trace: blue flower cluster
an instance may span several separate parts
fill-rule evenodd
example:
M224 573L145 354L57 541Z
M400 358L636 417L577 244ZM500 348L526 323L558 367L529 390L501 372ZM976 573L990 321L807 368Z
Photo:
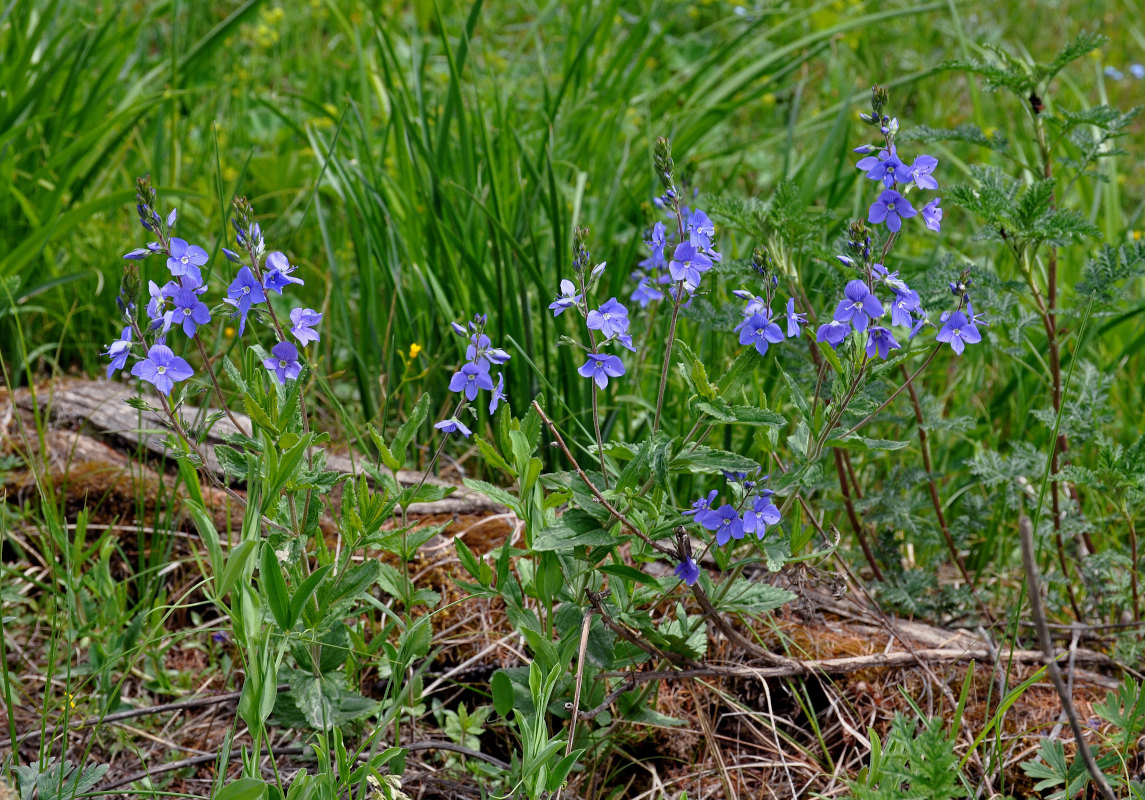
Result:
M691 295L698 289L704 273L723 258L714 248L715 225L703 210L681 206L677 226L682 232L679 242L673 244L676 234L667 232L665 224L659 220L653 225L646 243L650 252L649 257L639 262L638 268L630 275L637 285L629 299L644 309L665 296L657 286L668 285L668 292L674 299L678 288ZM675 198L672 194L675 190L670 188L667 195L659 200L657 205L671 207ZM671 256L666 255L671 245Z
M511 357L505 350L493 347L491 340L485 332L488 320L486 314L478 314L464 326L455 322L451 323L452 331L467 341L466 361L451 378L449 389L463 397L462 405L475 400L482 389L492 392L488 408L490 414L494 413L502 400L506 399L503 373L497 373L495 385L491 368L505 364ZM456 414L435 424L435 428L447 433L457 432L468 438L472 431L459 420Z
M760 474L760 469L752 473L723 473L732 488L733 502L717 505L718 490L712 490L704 497L699 497L683 515L693 517L695 523L708 531L715 533L717 546L726 546L731 540L743 540L746 534L753 533L761 541L766 538L768 528L780 524L782 514L772 499L774 492L765 486L769 476ZM678 564L675 574L691 586L698 577L700 570L690 555Z
M939 160L927 154L920 154L909 165L900 158L894 142L899 127L898 120L881 113L887 97L885 87L875 87L872 94L872 113L860 115L866 123L879 129L884 141L881 146L863 145L855 150L864 156L857 165L869 179L880 182L885 187L869 209L868 222L875 225L885 224L891 234L879 256L873 255L871 231L861 221L850 224L847 253L836 256L843 265L858 272L859 276L848 281L831 320L819 326L815 339L836 348L853 332L866 335L865 351L867 358L886 358L901 346L892 329L905 327L911 340L930 322L919 297L900 277L882 264L904 219L920 216L931 231L940 231L942 215L939 198L934 198L920 210L915 209L905 195L913 189L933 191L939 187L933 175ZM981 341L966 294L956 311L943 313L940 321L944 324L937 337L961 355L966 344ZM972 314L968 317L961 311L965 305Z
M795 300L790 296L786 302L786 312L783 316L786 326L786 330L780 328L776 321L779 317L773 316L772 307L775 289L778 285L778 276L772 273L770 259L767 254L757 250L753 256L753 267L763 277L764 293L762 297L746 290L734 290L731 294L746 302L742 312L743 319L734 329L739 335L740 344L753 345L760 355L766 355L770 345L780 343L786 338L800 337L802 326L807 323L806 314L795 311Z
M590 309L587 298L606 268L604 261L588 271L589 255L586 243L588 231L581 229L576 232L573 266L575 280L561 279L560 293L548 307L556 317L569 309L576 309L584 319L589 333L590 344L586 349L586 361L578 369L579 374L593 381L600 390L606 389L610 379L623 376L626 371L623 361L616 355L600 351L602 346L616 344L632 352L636 349L629 331L630 321L627 308L614 296L595 309ZM597 332L602 337L598 341Z
M152 334L153 341L146 354L131 369L132 374L153 385L167 396L177 383L193 377L194 369L167 346L167 336L173 327L180 328L189 339L197 339L200 327L211 322L212 312L201 298L208 288L201 271L210 261L206 250L172 234L177 222L177 211L173 209L164 219L155 209L156 195L148 179L140 179L137 197L137 209L141 226L157 236L157 240L123 255L129 261L143 260L152 255L164 255L171 279L161 286L152 280L148 280L147 331ZM249 266L237 252L222 248L227 257L241 266L223 301L236 309L231 318L239 318L239 336L244 332L248 316L254 307L268 302L268 292L279 293L292 284L302 285L304 281L292 275L295 269L283 253L277 251L266 254L264 266L260 269L265 247L259 224L249 222L252 211L244 199L237 202L237 217L232 219L238 246L248 256ZM121 299L120 306L130 324L103 354L110 358L107 374L124 369L135 345L133 332L142 338L145 331L134 330L134 302ZM298 347L287 341L279 341L271 351L272 357L264 360L264 366L281 383L297 378L302 371ZM290 312L291 332L303 345L320 340L314 327L320 323L323 315L313 309L298 307ZM281 331L271 310L277 332Z

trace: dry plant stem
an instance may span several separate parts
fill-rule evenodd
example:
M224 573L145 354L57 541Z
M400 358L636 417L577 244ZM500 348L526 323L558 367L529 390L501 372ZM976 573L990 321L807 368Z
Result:
M219 756L213 753L208 755L198 756L160 765L149 770L134 774L115 782L101 786L94 796L108 794L112 790L157 775L186 768L215 762ZM456 752L471 758L487 762L502 769L509 769L510 765L492 756L445 741L420 741L401 745L406 751L437 750ZM276 749L275 756L299 756L311 752L309 747L295 746ZM230 760L238 759L244 754L244 749L233 749L229 755Z
M627 527L649 546L662 554L675 558L676 554L674 550L652 540L632 523L604 497L600 491L583 470L567 446L553 422L535 400L532 405L555 438L560 448L582 480L602 506L617 520Z
M969 589L977 596L974 584L969 575L963 559L958 551L943 510L934 474L927 433L919 399L912 382L906 381L917 425L919 439L924 468L926 472L929 492L939 525L949 552L958 568L960 574ZM980 599L979 603L989 623L993 625L994 619ZM899 366L905 380L908 376L904 366Z
M737 800L719 743L715 736L712 724L701 703L700 698L696 693L694 684L689 684L689 691L692 697L695 714L698 718L709 750L717 765L720 779L724 792L724 797L733 800Z
M239 433L245 436L249 436L248 432L244 430L232 413L223 396L219 382L213 368L211 361L199 336L197 334L194 339L201 357L207 370L210 379L221 408Z
M764 648L737 631L713 605L698 582L692 585L691 589L701 608L717 628L731 641L746 650L754 656L773 665L788 665L798 663L792 659L773 653Z
M885 578L875 558L855 509L848 484L848 476L844 464L841 448L833 448L835 465L847 515L865 558L871 568L873 576L881 582L885 582Z
M585 593L593 608L601 617L604 624L611 630L626 641L651 655L662 659L670 663L677 663L696 664L692 659L665 652L645 641L624 626L619 624L608 615L601 601L609 592L596 593L586 588Z
M1036 561L1032 522L1023 515L1019 521L1020 546L1030 605L1030 610L1037 632L1047 671L1058 694L1076 741L1076 745L1088 771L1101 795L1108 800L1115 800L1115 796L1103 773L1098 766L1085 739L1084 732L1070 693L1066 686L1056 659L1055 651L1042 604L1041 591L1041 580Z
M571 704L569 730L565 753L566 757L571 754L574 745L584 673L585 656L593 612L591 608L584 612L578 652L577 668L575 681L574 696ZM555 796L555 800L560 800L564 785L562 784Z
M212 696L193 698L112 713L99 717L92 717L78 721L69 720L69 730L89 728L129 719L223 704L238 700L243 692L236 691ZM18 747L41 738L42 732L37 729L25 734L19 739ZM280 692L289 691L289 684L280 684L276 689Z
M1122 500L1122 512L1127 522L1130 540L1131 558L1131 567L1130 574L1133 609L1133 623L1139 623L1141 619L1138 581L1139 553L1138 538L1133 517Z

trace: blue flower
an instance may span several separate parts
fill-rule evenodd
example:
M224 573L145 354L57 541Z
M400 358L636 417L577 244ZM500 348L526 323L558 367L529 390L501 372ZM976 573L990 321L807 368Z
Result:
M691 214L688 222L687 229L689 242L699 249L707 251L711 246L711 241L715 234L715 226L705 212L696 208Z
M955 311L945 322L943 327L936 336L936 340L940 342L949 343L952 349L959 355L963 353L966 343L977 343L981 341L981 335L974 324L960 311Z
M554 312L554 317L558 316L569 308L575 307L581 300L583 296L576 293L576 287L571 280L562 279L560 283L561 294L547 307Z
M186 380L194 374L189 364L182 358L174 355L173 350L162 344L154 344L148 351L147 357L136 363L131 370L131 374L155 386L160 393L169 395L175 383Z
M114 372L121 370L125 367L127 359L130 353L130 348L132 340L132 328L128 326L123 328L119 339L111 343L102 355L110 357L111 361L107 370L107 377L110 378Z
M694 501L690 510L687 510L681 513L686 516L694 516L703 511L710 509L718 494L718 490L711 490L706 498L702 497Z
M805 314L795 312L794 302L794 298L788 298L786 306L787 336L790 338L799 336L801 332L800 326L807 324L807 319Z
M292 284L303 285L305 281L290 276L296 268L290 264L285 254L279 251L275 251L268 254L266 258L266 266L268 270L264 277L265 290L273 291L281 295L283 289Z
M934 198L920 210L922 218L928 229L937 232L941 230L941 221L943 217L943 211L939 206L942 198Z
M827 342L835 350L846 338L850 333L851 327L846 323L833 320L820 326L817 330L816 342Z
M744 535L744 526L735 508L725 503L717 510L709 510L696 515L696 521L705 528L716 533L717 544L722 547L731 539L742 539Z
M320 336L312 328L321 322L323 315L311 309L298 307L291 310L290 317L292 323L291 332L304 346L310 342L319 342Z
M881 326L871 326L865 351L868 358L874 358L876 353L880 358L887 359L890 350L901 348L890 330Z
M888 189L898 182L905 183L911 181L911 171L898 157L895 147L891 146L889 150L883 150L877 156L869 156L860 160L857 164L858 169L866 171L866 177L873 180L882 182Z
M610 378L619 377L625 375L625 368L619 357L613 355L588 353L588 360L578 369L578 373L584 377L594 380L600 389L606 388Z
M483 368L473 363L466 363L452 377L449 386L450 391L464 394L467 400L472 401L476 398L479 389L493 390L494 386L487 367Z
M193 290L181 287L175 291L173 298L174 304L174 309L168 313L169 317L168 324L173 323L182 327L184 332L189 338L193 338L197 331L197 326L207 324L212 320L207 305L201 301Z
M777 525L780 521L780 512L778 508L770 498L773 493L769 490L765 490L754 499L752 508L743 515L743 527L745 532L750 533L754 532L760 540L764 539L768 525Z
M834 315L834 320L843 323L850 322L858 332L865 330L870 319L876 319L882 316L884 309L876 296L870 292L867 286L862 280L855 279L848 282L844 291L845 299L840 301Z
M503 373L498 373L498 384L494 387L488 410L490 415L495 412L500 402L506 399L504 391L504 378Z
M886 222L888 228L893 232L898 232L901 227L901 219L914 217L918 213L909 202L896 191L886 189L870 207L868 221L874 224Z
M689 292L693 292L699 286L702 274L712 266L713 260L699 250L689 241L679 243L675 249L672 260L669 264L669 272L674 281L684 283L684 288Z
M275 375L280 385L285 385L287 378L292 380L298 377L301 372L301 365L298 359L298 350L294 344L284 341L277 344L271 349L272 357L264 359L263 363L265 368Z
M228 288L228 297L225 301L237 308L235 316L240 316L239 335L241 336L245 328L246 319L252 306L267 301L263 288L255 278L249 267L244 266L239 271L235 279Z
M472 432L467 426L455 417L452 417L445 420L435 423L434 427L446 433L461 433L463 437L468 438Z
M652 302L657 301L663 298L663 293L656 289L651 283L648 277L639 273L633 273L632 278L638 281L637 287L630 296L630 300L636 303L642 308L648 307Z
M184 240L178 237L170 239L169 254L167 265L172 275L177 277L185 275L194 276L198 282L202 282L201 273L199 268L207 263L208 255L204 249L195 245L190 245Z
M679 563L673 572L679 579L683 580L686 585L691 586L695 583L699 576L700 572L699 568L695 561L689 556Z
M597 310L592 310L587 313L586 324L589 329L600 330L607 339L626 333L629 327L629 321L626 308L616 300L613 296Z
M1138 63L1129 64L1128 70L1133 77L1138 80L1145 79L1145 65Z
M758 313L747 319L740 327L739 336L739 344L752 344L760 355L766 355L770 343L778 343L783 341L784 337L783 331L763 313Z
M923 154L918 156L912 164L909 169L910 174L913 179L916 186L921 189L936 190L939 186L931 174L938 165L938 160L930 155Z
M891 304L891 324L897 326L909 326L913 324L912 312L920 308L920 299L917 292L908 288L904 291L896 290L894 299Z
M140 260L151 255L151 250L147 248L138 248L129 252L123 256L123 259L130 260Z
M1106 66L1104 70L1104 75L1109 78L1115 81L1119 81L1124 78L1124 74L1116 68L1112 66Z

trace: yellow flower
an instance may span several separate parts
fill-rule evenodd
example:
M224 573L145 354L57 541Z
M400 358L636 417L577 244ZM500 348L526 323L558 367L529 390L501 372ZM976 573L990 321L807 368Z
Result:
M233 338L235 334L235 329L229 325L224 328L224 335L228 338Z
M1134 241L1141 241L1143 234L1141 230L1133 230L1132 233L1132 237Z
M69 692L65 692L66 698L69 704L71 710L76 710L75 695Z
M417 357L423 348L419 343L414 343L410 345L409 352L409 357L411 360Z

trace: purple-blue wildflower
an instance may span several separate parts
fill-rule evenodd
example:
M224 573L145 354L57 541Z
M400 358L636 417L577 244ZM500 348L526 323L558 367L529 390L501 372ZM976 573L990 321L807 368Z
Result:
M263 363L265 368L275 375L279 383L284 385L288 379L292 380L298 377L301 372L298 350L293 343L284 341L276 344L271 351L272 357L264 359Z
M582 300L582 295L577 293L575 284L571 281L563 278L560 282L561 294L547 307L554 312L554 317L558 316L564 311L577 305Z
M468 438L472 432L467 426L455 417L452 417L445 420L435 423L434 427L446 433L460 433L463 437Z
M890 350L897 349L901 347L889 329L881 326L872 326L869 331L868 339L865 350L867 358L874 358L877 352L879 357L884 359L888 358Z
M752 507L743 515L743 528L746 533L755 533L760 540L764 539L768 525L777 525L780 521L780 511L771 499L772 491L764 490L754 499Z
M208 255L204 249L195 245L189 245L185 240L176 237L170 240L169 250L170 254L167 263L169 269L172 275L177 277L185 275L192 275L201 283L202 281L200 267L206 264L208 260Z
M866 284L862 280L854 279L848 282L844 290L845 299L840 301L834 314L834 320L843 323L850 322L858 332L865 330L870 320L880 318L884 312L882 305L876 296L870 292Z
M601 390L606 388L610 378L619 377L625 375L625 368L620 358L614 355L607 354L587 353L588 360L578 369L578 373L584 377L592 379Z
M736 509L730 505L724 504L719 509L706 511L696 515L696 521L708 530L716 532L717 545L722 546L732 539L742 539L744 535L743 523Z
M946 320L942 328L936 336L936 340L940 342L949 343L955 353L961 355L965 348L965 343L977 343L981 341L981 335L974 323L970 321L962 311L955 311Z
M847 337L852 329L848 323L832 320L820 326L817 330L816 341L828 343L833 349L837 348Z
M937 181L933 178L932 173L938 164L938 160L930 155L923 154L918 156L909 168L910 175L916 186L920 189L937 190L938 186Z
M321 322L324 315L309 308L298 307L291 310L290 317L292 324L290 331L304 346L310 342L320 342L320 336L313 328Z
M303 285L304 281L298 278L290 277L296 268L290 264L284 253L275 250L267 255L265 264L268 269L264 276L264 286L267 291L273 291L281 295L283 289L292 284Z
M685 290L693 293L700 283L702 273L708 270L712 265L712 259L702 252L689 240L676 245L672 259L669 264L669 272L673 280L677 282L683 282Z
M707 496L699 498L693 503L690 510L683 511L682 514L686 516L694 516L703 511L710 509L718 496L718 490L711 490Z
M193 338L197 331L197 326L208 324L212 319L207 305L203 303L192 289L180 287L173 294L174 310L167 312L169 316L167 324L181 325L184 332L189 338Z
M786 306L786 330L788 338L798 337L801 332L801 325L807 324L807 319L805 314L795 312L794 298L788 298Z
M696 562L689 556L679 563L674 570L674 574L688 586L692 586L699 577L700 571Z
M155 344L150 347L146 357L135 364L131 370L131 374L155 386L160 393L169 395L175 384L191 377L195 372L183 358L176 356L170 348L162 344Z
M762 312L754 315L741 324L739 332L739 344L752 344L760 355L765 355L770 344L782 342L784 338L783 331Z
M244 266L239 271L235 279L228 288L228 297L225 301L237 308L235 316L240 317L239 333L240 337L245 329L246 320L252 306L266 301L266 296L262 287L256 279L249 267Z
M879 197L870 207L868 221L874 224L886 223L889 230L897 233L901 228L901 219L914 217L918 213L913 207L910 202L896 191L888 189L882 192Z
M913 324L912 312L918 310L920 306L920 297L916 291L908 288L904 291L895 289L895 298L891 304L891 323L895 326L909 326Z
M631 277L637 281L637 287L631 294L629 299L633 302L638 304L642 308L647 308L652 302L657 301L663 298L663 293L654 287L649 277L638 272L634 272Z
M942 198L934 198L919 211L927 228L938 233L941 229L941 221L943 217L943 211L939 206Z
M598 309L589 311L586 320L586 326L593 330L600 330L607 339L627 333L629 326L628 310L613 296Z
M494 386L487 367L483 368L473 363L466 363L452 376L449 386L450 391L462 394L471 402L475 399L480 389L492 390Z
M132 330L130 326L126 326L122 330L120 338L109 344L107 349L102 355L107 356L111 359L107 371L107 377L111 378L113 373L124 368L129 355L132 339Z
M488 408L490 416L494 413L501 401L505 400L506 396L504 390L504 374L499 372L497 385L494 387Z
M904 183L911 181L911 170L898 158L896 148L892 145L888 150L882 150L877 156L869 156L860 160L857 164L858 169L866 171L866 178L881 182L888 188L892 187L896 182Z

